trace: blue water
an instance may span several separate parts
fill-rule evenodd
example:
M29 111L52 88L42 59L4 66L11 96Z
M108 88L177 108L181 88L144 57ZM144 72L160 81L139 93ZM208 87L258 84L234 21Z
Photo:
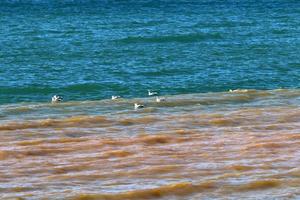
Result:
M48 102L53 94L61 94L68 100L93 100L110 98L111 95L121 95L126 98L143 97L147 95L146 89L157 89L162 95L226 91L230 89L255 89L259 90L285 88L297 89L300 85L300 1L212 1L208 0L196 1L152 1L148 0L138 1L93 1L83 0L79 1L34 0L30 1L4 0L0 2L0 104L27 102Z

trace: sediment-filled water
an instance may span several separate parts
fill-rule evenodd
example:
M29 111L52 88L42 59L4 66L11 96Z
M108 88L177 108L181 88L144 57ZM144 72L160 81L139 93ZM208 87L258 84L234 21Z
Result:
M300 1L213 1L207 0L157 1L143 0L139 1L47 0L2 0L0 4L0 199L21 199L118 200L163 199L167 200L230 199L271 199L300 199L300 58ZM154 97L147 97L147 89L153 89L166 98L165 102L156 102ZM53 94L63 95L63 103L49 103ZM134 110L135 102L144 104L146 108ZM121 95L122 99L110 100L111 95Z
M1 198L22 197L26 199L137 199L222 199L226 198L233 199L296 199L300 197L300 156L300 127L299 90L287 90L282 89L265 91L251 90L239 90L231 92L168 96L165 102L156 103L155 98L90 101L76 101L56 104L46 103L35 104L29 103L2 105L0 109L2 114L0 128L1 137L0 150L0 184ZM133 102L139 102L145 105L144 109L134 110Z

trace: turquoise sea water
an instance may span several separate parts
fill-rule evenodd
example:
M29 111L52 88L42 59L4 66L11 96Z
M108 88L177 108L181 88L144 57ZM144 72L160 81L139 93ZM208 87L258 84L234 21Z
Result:
M245 89L257 89L261 90L282 88L297 89L300 85L300 1L215 1L206 0L198 1L152 1L148 0L138 1L107 1L69 0L61 1L39 0L24 1L6 0L0 2L0 104L27 102L47 102L53 94L61 94L68 100L99 100L108 98L112 95L121 95L126 98L145 97L147 89L159 90L162 95L214 92L220 92L238 88Z

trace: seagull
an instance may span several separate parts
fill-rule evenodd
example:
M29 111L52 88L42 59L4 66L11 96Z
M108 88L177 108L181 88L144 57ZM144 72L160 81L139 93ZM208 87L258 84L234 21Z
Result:
M52 98L52 103L55 103L63 101L63 98L62 97L58 95L54 95Z
M134 105L135 110L136 109L144 108L144 105L136 103Z
M150 96L154 96L158 95L158 92L153 91L149 90L148 91L148 95Z
M167 100L163 97L156 97L156 102L163 102Z
M115 100L121 98L120 96L112 96L112 98L110 99Z
M248 92L248 89L236 89L234 90L230 89L229 92L232 93L244 92Z

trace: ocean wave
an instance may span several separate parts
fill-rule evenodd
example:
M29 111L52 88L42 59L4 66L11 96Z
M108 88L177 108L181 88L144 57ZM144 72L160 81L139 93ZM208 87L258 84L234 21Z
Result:
M176 183L163 186L156 188L130 191L122 193L112 194L80 194L70 199L75 200L104 200L139 199L153 199L162 198L170 196L177 196L183 198L191 195L194 193L205 193L214 191L221 188L222 184L215 181L209 180L206 182L195 184L188 182ZM228 191L234 192L235 191L246 191L265 190L278 187L282 184L282 181L275 179L265 179L259 180L243 184L237 185L226 184L222 187L226 187Z
M184 196L192 193L196 191L209 190L214 188L215 186L213 182L208 182L196 185L191 184L193 183L186 182L182 182L184 183L169 184L171 185L162 186L158 188L141 190L131 191L123 193L115 194L99 194L93 195L83 194L79 195L76 197L72 198L72 200L93 200L91 199L98 200L104 200L133 199L144 199L161 198L163 197L172 195L173 196Z
M120 42L126 44L145 43L170 43L174 42L179 43L189 43L203 41L213 39L223 39L222 35L219 33L196 33L192 34L173 35L163 36L144 37L140 36L129 36L129 37L118 40L116 40L116 42Z
M54 120L49 124L58 125L60 120L66 120L72 116L82 118L81 120L86 120L85 115L90 117L89 120L93 121L93 117L121 114L124 115L133 115L137 113L148 113L148 118L135 119L124 117L117 123L123 126L128 126L133 124L155 122L157 118L152 118L151 114L159 113L163 111L171 112L172 111L184 111L196 109L207 111L210 109L225 109L230 110L241 106L250 108L254 106L268 109L274 106L284 105L295 106L299 105L300 90L296 89L257 90L249 89L235 89L224 92L199 93L189 94L165 95L162 92L162 96L166 97L167 101L159 103L156 102L154 98L123 98L113 102L109 96L101 100L101 98L96 96L92 96L93 94L97 95L98 86L91 85L76 85L74 86L67 86L69 90L83 90L90 87L91 94L87 96L80 91L77 95L80 100L75 101L69 98L69 93L61 93L65 101L58 104L51 104L50 100L51 96L49 95L45 102L9 104L5 105L0 105L1 118L13 122L16 116L20 124L24 120L34 124L38 127L37 122L30 122L27 117L33 116L32 119ZM297 121L297 113L293 117L291 112L289 116L282 115L280 121ZM133 103L138 102L145 104L146 108L138 111L133 110ZM223 120L217 119L211 123L221 123L230 122L230 120ZM17 122L14 126L20 127ZM35 117L36 114L40 117ZM41 101L42 99L36 99ZM5 121L1 123L3 125Z

